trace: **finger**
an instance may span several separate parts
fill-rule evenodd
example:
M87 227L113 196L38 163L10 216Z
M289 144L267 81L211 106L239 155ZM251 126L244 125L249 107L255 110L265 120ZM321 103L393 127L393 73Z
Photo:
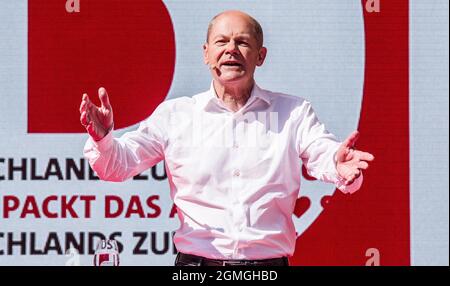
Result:
M86 127L86 129L88 133L91 137L94 137L95 133L94 129L94 125L91 121Z
M82 97L82 101L89 101L89 98L87 93L84 93Z
M362 172L358 169L354 170L354 171L350 173L350 175L346 177L346 185L353 183L355 180L356 179L360 176Z
M372 161L376 158L370 153L366 152L358 151L359 159L365 161Z
M92 115L94 114L95 116L95 112L91 112L91 110L87 110L86 112L86 116L87 124L91 123L93 121L93 117L96 117Z
M100 87L98 91L99 97L103 108L105 108L109 110L111 109L111 105L110 104L108 95L105 88L101 87Z
M359 131L356 130L352 132L343 143L343 145L349 148L352 148L357 140L359 136Z
M86 127L87 123L88 125L87 113L88 112L84 111L81 113L80 120L81 124Z
M82 97L82 101L85 101L87 104L89 108L89 105L92 105L92 103L87 93L84 93Z
M368 169L369 165L368 163L364 161L361 161L357 164L359 169L364 169L364 170Z
M79 112L80 110L80 114L85 111L86 111L88 104L88 102L84 100L83 100L80 105Z
M80 113L85 110L89 112L89 111L93 111L92 109L96 107L95 104L93 104L88 95L89 94L84 93L82 98L82 102L80 106ZM83 103L84 101L85 103L85 109L83 110L81 110L81 106Z
M352 184L353 183L355 179L354 175L350 176L349 176L345 182L346 185Z
M350 148L347 148L348 151L346 157L347 160L351 160L354 159L357 154L354 149Z

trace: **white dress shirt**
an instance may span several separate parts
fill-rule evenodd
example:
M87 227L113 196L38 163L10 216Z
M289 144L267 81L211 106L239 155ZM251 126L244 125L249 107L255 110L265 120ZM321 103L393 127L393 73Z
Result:
M90 138L85 145L84 154L100 178L109 181L123 181L136 175L165 159L171 196L176 205L181 225L173 238L178 251L216 259L264 259L292 255L295 248L296 232L292 217L300 187L301 163L305 164L309 174L320 180L333 183L343 192L353 192L361 187L362 175L352 185L346 186L336 172L335 154L340 144L317 118L309 102L302 98L263 90L255 84L248 102L237 112L229 111L218 98L212 84L209 91L191 97L184 97L168 100L160 104L150 117L143 121L136 131L126 133L121 138L113 138L111 132L97 143Z

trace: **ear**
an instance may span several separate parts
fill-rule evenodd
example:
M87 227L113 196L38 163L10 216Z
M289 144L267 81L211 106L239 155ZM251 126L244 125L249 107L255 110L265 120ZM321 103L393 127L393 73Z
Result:
M256 65L258 66L262 66L265 60L267 53L267 48L265 47L261 47L258 54L258 59Z
M207 66L209 64L208 55L208 43L205 43L203 46L203 56L204 62Z

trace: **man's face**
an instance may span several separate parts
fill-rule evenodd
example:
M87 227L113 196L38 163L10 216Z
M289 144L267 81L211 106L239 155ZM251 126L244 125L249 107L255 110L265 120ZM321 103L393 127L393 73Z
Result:
M215 21L209 35L209 40L204 46L204 60L210 67L215 66L211 70L214 79L225 85L233 85L246 84L249 80L253 80L253 77L256 66L262 66L266 55L266 48L260 46L255 35L254 28L249 18L242 14L236 13L227 13L218 17Z

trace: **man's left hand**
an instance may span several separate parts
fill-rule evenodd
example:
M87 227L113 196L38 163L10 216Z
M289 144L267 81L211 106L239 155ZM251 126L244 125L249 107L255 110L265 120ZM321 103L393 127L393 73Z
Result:
M353 131L345 141L341 145L337 151L336 156L336 168L339 176L345 179L345 184L348 185L353 183L355 179L361 175L361 170L366 170L369 166L368 162L373 161L375 157L370 153L357 150L353 148L355 143L359 136L359 131Z

